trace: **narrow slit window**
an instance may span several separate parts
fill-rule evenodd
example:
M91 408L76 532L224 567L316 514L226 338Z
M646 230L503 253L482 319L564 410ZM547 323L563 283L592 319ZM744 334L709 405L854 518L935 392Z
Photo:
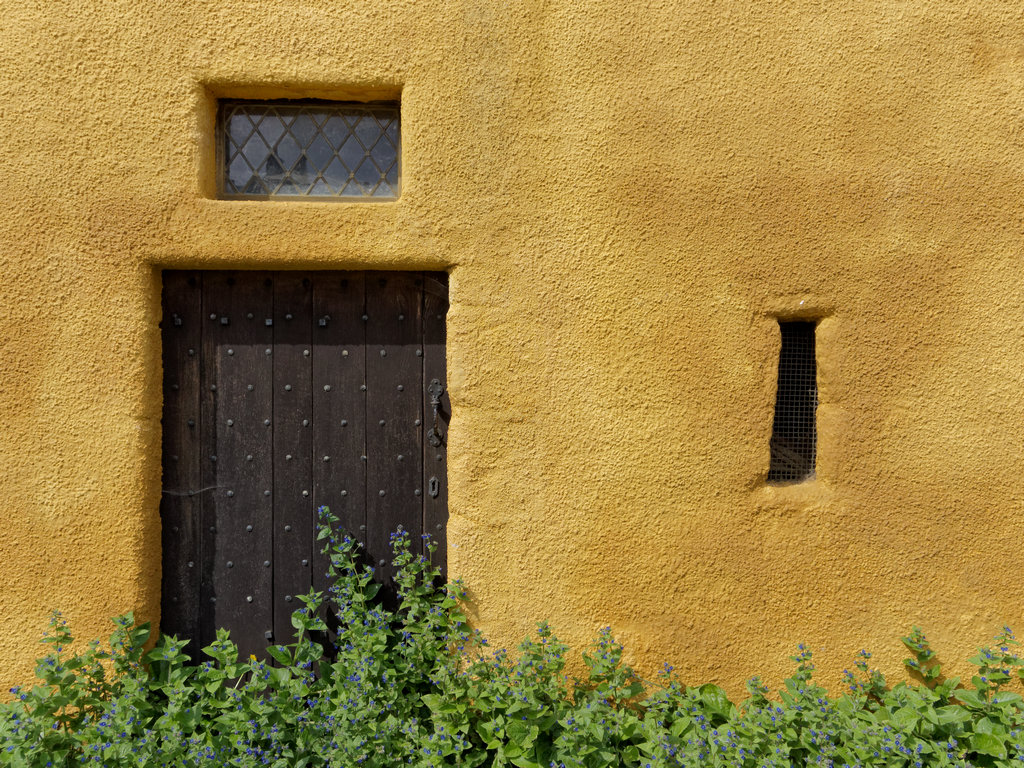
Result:
M400 117L398 104L364 104L312 101L222 101L219 113L220 195L226 198L259 199L293 198L394 199L399 195Z
M767 480L773 483L797 482L814 476L816 453L816 408L818 403L815 349L815 322L786 322L780 321L781 345L778 369L778 380L774 418L770 443L770 467Z

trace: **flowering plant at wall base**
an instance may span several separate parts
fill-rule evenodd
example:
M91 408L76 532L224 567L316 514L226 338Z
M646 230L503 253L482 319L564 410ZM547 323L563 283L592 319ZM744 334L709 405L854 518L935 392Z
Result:
M331 559L329 592L304 595L302 608L293 614L296 642L268 647L269 662L241 658L225 631L203 651L208 660L195 666L183 652L185 642L162 636L152 651L143 650L150 631L127 615L117 618L108 646L94 642L74 653L68 625L58 613L53 616L33 688L12 688L12 698L0 706L0 764L12 766L273 766L281 768L376 766L515 766L519 768L563 768L703 766L987 766L1005 768L1024 764L1024 701L1005 687L1023 675L1014 637L1007 628L970 660L979 670L967 685L945 678L924 634L916 627L903 641L913 656L904 661L913 680L890 686L863 651L846 675L847 692L834 698L814 681L811 651L799 646L793 674L775 694L753 677L746 700L734 704L717 685L685 686L667 665L656 681L644 682L623 662L623 648L605 628L582 657L586 675L570 679L565 672L567 649L545 623L513 653L490 651L484 638L469 629L459 603L465 594L458 582L441 586L430 560L410 554L407 533L393 536L399 605L387 611L376 600L372 573L360 563L355 542L333 531L336 520L323 508L321 538Z

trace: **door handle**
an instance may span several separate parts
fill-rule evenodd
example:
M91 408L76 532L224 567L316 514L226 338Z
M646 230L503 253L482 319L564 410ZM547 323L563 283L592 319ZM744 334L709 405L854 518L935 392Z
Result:
M439 431L439 411L441 403L441 398L444 392L444 388L438 379L434 378L430 383L427 390L430 397L430 402L433 412L433 426L428 430L427 439L429 444L433 447L438 447L443 443Z

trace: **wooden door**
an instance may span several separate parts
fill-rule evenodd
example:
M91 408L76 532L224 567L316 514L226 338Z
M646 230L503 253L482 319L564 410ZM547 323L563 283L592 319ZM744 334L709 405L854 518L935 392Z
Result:
M163 298L164 409L163 414L163 572L161 632L192 638L191 652L211 642L218 627L228 628L242 655L260 654L267 644L291 641L291 612L302 605L295 596L325 585L326 562L315 539L316 509L327 504L346 530L360 542L385 588L391 581L389 534L400 526L411 534L414 547L423 552L423 533L438 543L434 562L445 564L447 422L450 411L445 389L445 318L447 310L447 275L439 273L164 271Z

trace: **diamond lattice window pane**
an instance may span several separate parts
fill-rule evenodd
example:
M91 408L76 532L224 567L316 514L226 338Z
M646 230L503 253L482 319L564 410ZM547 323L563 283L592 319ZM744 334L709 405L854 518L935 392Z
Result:
M223 197L244 198L296 197L389 199L399 194L399 111L397 106L309 102L234 102L222 102L220 111L221 173L221 192Z

